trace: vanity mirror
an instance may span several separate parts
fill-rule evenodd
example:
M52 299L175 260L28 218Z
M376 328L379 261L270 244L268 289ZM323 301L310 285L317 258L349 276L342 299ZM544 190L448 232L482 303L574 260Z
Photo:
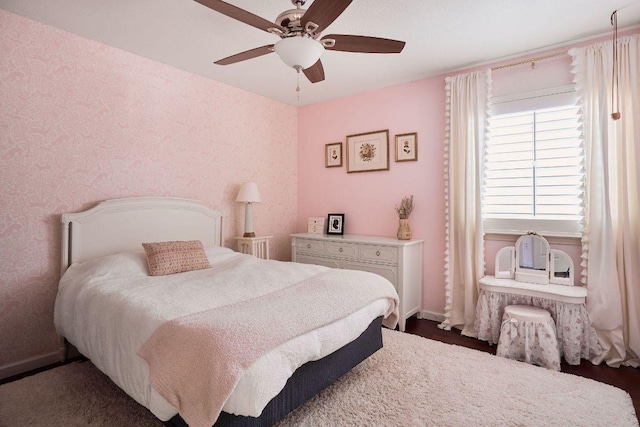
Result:
M563 251L550 248L548 241L543 237L531 232L519 237L514 246L504 247L497 252L495 262L495 277L513 279L520 282L540 284L550 284L573 285L574 267L572 259Z
M573 261L569 255L564 252L559 250L551 249L550 283L573 286L574 284L574 266Z
M495 264L495 278L514 278L515 254L515 247L511 246L500 249L496 255Z
M520 237L516 243L516 259L515 280L523 282L542 284L549 284L549 261L550 248L546 239L536 234L527 234Z

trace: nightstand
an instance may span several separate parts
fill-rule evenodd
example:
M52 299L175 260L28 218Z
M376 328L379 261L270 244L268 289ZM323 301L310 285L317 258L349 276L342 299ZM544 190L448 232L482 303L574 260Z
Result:
M274 236L263 236L261 237L234 237L237 241L237 251L244 254L248 254L260 258L267 260L269 259L269 240Z

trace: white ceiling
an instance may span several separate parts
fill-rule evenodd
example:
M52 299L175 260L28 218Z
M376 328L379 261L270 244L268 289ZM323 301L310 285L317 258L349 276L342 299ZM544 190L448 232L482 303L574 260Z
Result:
M617 9L619 29L640 25L640 0L356 0L323 33L366 35L407 41L401 54L365 54L325 51L322 57L326 80L312 85L301 75L299 101L296 92L296 72L282 63L275 53L228 66L213 65L213 61L250 49L276 42L277 37L220 14L192 0L0 0L0 8L79 35L288 104L303 105L432 76L470 66L560 46L572 41L611 33L610 14ZM226 0L232 4L271 21L283 11L294 7L289 0Z

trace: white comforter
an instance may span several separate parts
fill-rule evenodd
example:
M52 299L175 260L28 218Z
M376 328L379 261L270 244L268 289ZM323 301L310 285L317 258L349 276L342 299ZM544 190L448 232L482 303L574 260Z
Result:
M225 248L213 248L206 251L213 268L160 277L148 277L144 252L123 253L72 265L61 278L55 309L54 321L59 334L64 336L127 393L164 422L178 413L177 409L163 398L149 383L147 363L135 353L163 322L207 309L243 301L287 286L326 269L320 266L260 260L247 255L242 255ZM322 358L358 337L375 317L387 314L392 310L389 299L380 299L344 319L298 337L280 346L258 359L244 375L222 409L227 412L247 416L259 416L269 401L280 392L293 372L304 363Z

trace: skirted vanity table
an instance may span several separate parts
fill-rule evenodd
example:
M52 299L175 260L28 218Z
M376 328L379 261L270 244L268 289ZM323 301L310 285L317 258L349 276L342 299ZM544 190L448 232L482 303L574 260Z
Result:
M496 255L495 276L486 276L479 280L479 295L475 316L475 329L478 339L494 344L498 343L504 309L507 305L525 305L537 307L547 310L555 322L560 353L570 365L579 365L581 358L589 359L601 352L595 332L591 325L586 306L587 288L580 286L574 286L574 267L572 259L564 252L556 249L551 249L546 239L534 233L530 233L520 237L514 246L502 248Z

